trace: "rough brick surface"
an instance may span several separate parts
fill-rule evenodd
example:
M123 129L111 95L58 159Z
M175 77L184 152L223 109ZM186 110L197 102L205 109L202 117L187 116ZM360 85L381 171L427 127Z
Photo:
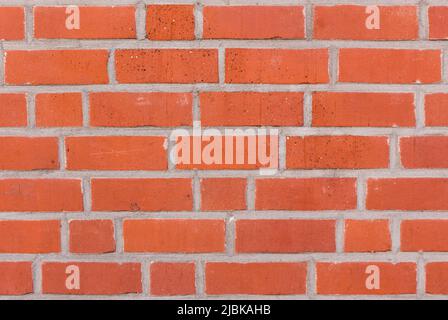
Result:
M304 8L300 6L226 6L206 6L203 11L204 19L204 38L209 39L269 39L273 38L278 39L304 39Z
M114 228L113 220L73 220L69 222L69 236L70 234L69 242L70 252L77 253L105 253L114 252L116 247L115 243Z
M82 97L81 93L42 93L36 95L35 99L36 109L35 113L36 121L36 126L45 128L54 127L79 127L83 125Z
M31 262L2 262L0 265L0 280L1 278L0 293L3 295L20 295L29 294L33 292L32 271L32 266Z
M396 83L400 84L421 83L437 83L441 81L441 50L417 50L395 49L341 49L339 60L339 81L344 82L359 83L383 83L392 84Z
M297 294L303 294L306 289L306 265L302 263L215 263L211 262L206 264L206 292L212 295L221 294L265 294L274 295Z
M317 286L317 293L326 295L330 294L369 295L402 294L411 294L416 292L416 263L399 263L395 264L382 262L363 262L332 263L318 262L316 270ZM370 289L365 286L366 278L366 269L370 266L376 266L381 274L379 289L374 288Z
M123 263L101 262L81 262L76 261L67 263L53 262L43 262L42 267L42 291L47 294L72 294L83 295L87 294L92 295L112 295L134 293L139 293L142 291L141 274L141 268L139 263ZM80 278L79 289L67 289L66 282L67 274L70 274L70 269L66 268L72 266L76 266L79 270Z
M24 127L28 124L27 115L26 97L24 94L16 93L12 94L2 93L0 96L0 127Z
M413 6L380 6L379 11L381 24L379 29L369 29L358 27L365 24L366 16L366 7L361 5L338 5L334 6L318 6L314 8L314 37L317 39L334 39L357 40L415 40L418 36L418 24L417 7Z
M23 7L0 7L0 40L23 40L25 36L25 11Z
M147 8L146 25L147 37L152 40L193 40L195 37L194 5L149 5Z
M156 262L151 264L150 269L151 286L150 291L151 295L160 296L187 295L194 295L196 291L195 280L195 267L194 263L170 263Z
M69 85L92 84L106 84L108 81L107 64L108 52L105 50L35 50L32 51L26 50L5 51L5 83L12 85L61 85L65 84Z
M226 49L225 65L226 67L226 83L233 83L284 84L324 83L328 83L328 50L324 49L291 50L273 49L232 49Z
M67 19L66 7L34 7L34 33L36 38L41 39L104 39L127 38L136 38L135 15L135 8L130 6L116 7L80 7L79 12L82 21L78 29L66 29L66 17Z
M448 3L440 0L413 1L277 0L128 0L81 0L9 0L0 2L0 299L141 299L254 298L329 299L378 297L419 299L448 298Z

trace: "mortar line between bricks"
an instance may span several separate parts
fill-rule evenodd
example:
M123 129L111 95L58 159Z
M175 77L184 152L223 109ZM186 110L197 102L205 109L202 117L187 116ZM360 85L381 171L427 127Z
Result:
M247 178L246 184L247 182L246 189L246 201L247 211L250 212L254 210L255 210L255 206L256 190L255 181L253 177L249 176Z
M330 45L329 50L328 65L329 71L328 69L329 78L329 82L330 86L331 86L335 85L338 81L338 72L339 54L339 50L336 48Z
M279 145L278 146L278 162L279 160L278 167L279 171L284 171L286 168L286 151L287 137L283 134L281 130L280 130L278 138Z
M203 261L200 257L195 263L195 278L196 292L197 298L202 299L205 297L205 266Z
M448 178L448 169L434 169L430 170L418 169L370 169L348 170L334 170L330 169L322 170L305 170L286 170L282 172L278 172L276 176L263 175L259 175L258 170L246 171L231 170L227 171L212 170L208 171L196 172L197 176L206 178L219 177L246 177L256 179L291 178L350 178L355 179L361 175L365 175L366 179L399 178ZM153 171L115 171L56 171L41 170L29 172L23 171L18 171L4 172L0 173L0 179L21 178L30 178L55 179L63 178L79 180L93 178L107 178L126 179L139 178L143 179L152 178L194 178L194 171L184 171L167 172Z
M268 130L279 130L284 136L313 136L326 135L335 136L354 135L363 137L374 136L381 136L386 137L392 135L397 135L398 137L414 135L417 136L434 135L447 136L447 127L443 127L405 128L392 127L388 128L372 127L367 128L357 127L273 127L267 126L261 128ZM70 137L74 136L79 137L110 136L115 136L119 135L128 136L151 136L168 138L172 134L175 129L170 129L159 127L125 128L87 128L79 127L62 129L54 128L0 128L0 135L5 136L44 137L58 136L60 135ZM205 133L205 129L217 130L222 135L226 134L226 130L233 130L237 127L203 127ZM243 134L249 136L252 134L254 129L260 129L260 127L246 127L242 126L237 128L243 130ZM185 129L189 135L193 135L193 127L177 127L176 129ZM254 170L238 170L241 172L254 172ZM373 169L355 169L352 170L367 171ZM329 170L338 170L342 171L347 169L335 169L328 169ZM294 171L297 169L288 169L288 171ZM439 170L429 168L430 171ZM231 169L221 170L224 171L231 171ZM187 171L179 169L178 172ZM156 170L146 170L146 172L152 171Z
M36 259L46 262L92 262L115 263L141 263L143 261L184 262L195 260L205 260L209 262L238 262L242 263L259 262L305 262L309 261L338 263L358 261L359 262L388 262L393 264L406 262L415 263L423 253L417 252L401 252L397 253L389 252L370 253L358 252L354 253L345 251L343 255L335 252L327 253L316 252L294 253L278 253L274 254L266 253L240 254L232 256L223 253L219 254L207 253L208 254L176 253L169 253L164 254L160 253L149 252L147 253L104 254L100 255L76 254L61 255L60 253L44 254L0 254L1 261L32 261ZM446 262L448 255L446 252L442 253L427 252L422 255L426 262Z
M42 259L40 256L36 256L32 263L33 286L33 290L34 294L38 295L42 293Z
M24 130L35 129L36 129L36 98L35 94L31 93L27 93L26 96L26 102L27 122L27 129Z
M84 207L83 213L88 214L92 213L91 212L92 204L91 185L91 178L88 176L81 180L82 191L83 201L83 209Z
M362 211L366 210L367 187L367 180L364 175L359 175L357 176L356 185L357 206L357 210Z
M345 225L344 227L345 220L343 216L344 215L338 214L336 218L335 232L336 242L335 240L336 253L343 254L344 252L345 238L344 240L345 232Z
M149 296L151 292L150 291L151 283L150 266L150 262L146 260L142 262L141 266L142 278L141 277L142 285L142 295L145 296Z
M226 253L230 256L236 255L235 254L235 242L236 238L235 223L235 219L233 215L232 214L228 214L226 218L226 228L225 233L226 231L225 237L226 249Z
M308 91L304 91L303 110L303 127L312 127L312 92Z
M116 77L115 64L115 49L113 48L109 50L109 53L107 65L107 71L109 80L109 84L113 84L112 85L117 83Z
M59 136L58 139L58 153L59 165L59 169L58 171L62 173L65 172L65 171L67 167L66 150L65 143L65 137L63 136Z
M33 41L34 37L34 11L33 13L34 6L26 5L25 8L25 22L24 20L25 26L25 37L24 41L25 41L29 44Z
M313 26L314 14L313 5L311 1L307 1L304 7L305 23L304 28L305 26L305 39L309 41L311 41L313 37Z
M426 127L425 126L425 96L421 91L417 91L415 95L415 100L414 104L416 121L416 129L420 131L421 130Z
M124 217L114 218L114 233L115 247L116 245L115 252L118 254L123 254L124 252L124 246L123 227L123 223ZM94 219L98 218L95 215Z
M442 71L442 79L444 83L448 83L448 49L446 48L445 47L442 51L442 67L441 65Z
M220 85L224 85L226 81L225 68L226 68L225 64L226 62L225 53L226 49L220 46L218 49L218 73L219 81L218 81Z
M291 211L253 211L231 212L236 221L243 220L262 220L266 219L285 220L336 220L340 214L345 219L358 220L387 219L396 218L402 220L448 220L448 212L422 212L418 211L402 212L398 212L391 210L386 210L383 212L355 210L349 211L334 210L332 211L321 211L318 216L316 211L309 212ZM137 219L182 219L205 220L224 220L227 216L227 212L202 212L198 213L186 212L155 212L151 213L147 212L96 212L90 215L87 214L83 215L79 212L67 213L41 213L35 212L31 213L16 212L12 213L0 213L0 217L5 220L54 220L65 217L68 219L86 220L105 219L124 219L128 220Z
M83 90L81 91L82 97L82 126L85 128L89 128L90 124L90 108L89 93L87 90Z
M193 119L193 123L196 121L201 121L201 109L200 102L199 91L197 90L193 90L192 93L192 103L193 111L192 109L193 115L192 113Z
M418 19L419 35L419 39L422 40L427 39L429 38L429 34L428 11L428 7L425 0L423 0L419 2L418 7Z
M316 297L317 280L316 273L316 265L314 259L310 259L307 263L307 280L306 285L307 283L307 290L306 295L311 299L315 299Z
M397 217L392 217L389 221L390 234L391 240L391 249L394 254L398 254L400 252L401 242L400 234L402 233L400 232L401 226L401 219Z
M136 4L136 10L135 14L136 24L136 31L137 39L140 40L145 40L146 36L146 7L144 2L139 0Z
M64 217L60 219L61 223L60 229L61 231L61 253L64 257L64 255L68 255L70 251L69 248L69 226L68 219L65 217Z
M147 91L180 93L196 91L210 91L214 92L218 91L231 92L245 91L266 92L296 92L317 91L342 92L346 91L351 92L394 93L404 93L415 94L416 90L425 93L445 92L447 86L443 84L397 84L353 83L318 84L221 84L217 83L199 84L166 84L154 83L152 84L123 84L101 85L82 85L70 86L62 85L50 86L46 85L42 86L4 86L0 88L0 93L16 93L25 91L32 93L38 93L43 92L50 93L79 92L83 90L87 90L91 92L116 91L121 92L145 92Z
M380 41L364 40L326 40L312 39L314 40L300 39L260 40L214 39L202 39L194 41L180 40L167 41L159 40L135 39L89 40L90 39L68 40L34 40L30 43L22 41L3 41L4 50L48 50L49 47L54 47L53 51L66 49L81 50L99 49L97 50L156 49L182 49L186 50L205 49L216 50L220 48L265 49L270 49L274 48L278 50L291 49L297 50L318 49L328 49L332 47L339 49L353 48L360 49L425 50L444 49L447 45L446 40L412 40L392 41L384 40Z
M400 156L399 151L399 143L398 138L396 134L391 134L388 139L389 139L389 154L390 158L389 163L390 168L393 169L401 168Z
M194 32L196 41L197 40L201 40L203 37L203 6L200 2L196 2L194 8L194 19L195 27Z
M420 300L421 299L425 296L426 274L425 269L425 264L424 259L422 255L420 255L417 261L417 296Z

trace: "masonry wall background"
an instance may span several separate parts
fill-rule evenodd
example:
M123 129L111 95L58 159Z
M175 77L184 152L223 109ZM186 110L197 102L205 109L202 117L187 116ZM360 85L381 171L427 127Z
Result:
M448 45L448 1L285 1L221 1L217 0L185 1L98 1L7 0L0 3L0 245L0 294L2 299L107 297L120 299L246 297L318 299L323 298L445 298L448 293ZM274 128L279 130L279 171L273 176L260 176L259 165L207 165L176 166L168 162L169 134L176 128L192 129L193 121L201 121L202 128ZM80 5L80 30L66 30L66 5ZM367 4L380 6L380 29L369 30L365 26ZM366 288L367 268L373 265L380 271L380 288ZM80 269L80 289L66 289L71 265Z

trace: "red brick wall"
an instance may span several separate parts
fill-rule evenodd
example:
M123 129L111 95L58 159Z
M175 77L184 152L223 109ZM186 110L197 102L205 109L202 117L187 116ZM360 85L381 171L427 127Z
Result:
M0 299L13 295L38 298L77 295L110 295L126 298L276 295L296 298L371 295L420 298L448 294L448 71L448 8L435 1L373 1L368 8L359 1L254 1L186 0L176 5L163 1L81 1L78 7L68 7L71 1L17 1L10 5L0 4ZM172 160L182 137L171 137L182 129L190 152L181 164ZM237 133L227 133L226 129L246 130L239 148ZM199 137L190 135L199 127L212 130ZM266 129L252 141L247 131ZM268 164L260 151L269 151Z

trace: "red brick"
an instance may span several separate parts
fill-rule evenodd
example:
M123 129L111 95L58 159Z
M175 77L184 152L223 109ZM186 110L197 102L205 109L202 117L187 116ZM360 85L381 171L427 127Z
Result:
M174 148L174 160L177 169L222 170L246 170L257 169L278 168L278 135L268 135L268 131L261 133L253 132L253 136L243 132L241 135L225 136L178 136Z
M0 223L0 253L54 253L60 252L60 221L56 220L32 220L28 221L18 220L2 220Z
M240 210L246 210L246 179L240 178L208 178L206 179L201 179L201 210L208 211Z
M75 262L44 262L42 265L42 290L44 294L60 294L83 295L112 295L134 293L142 293L141 271L141 267L139 263L124 263L102 262ZM72 273L66 273L67 266L75 266L79 267L80 289L67 289L66 284L67 279Z
M301 6L206 6L203 10L204 24L203 29L203 37L206 39L304 39L304 8Z
M303 126L303 93L289 92L205 92L200 94L201 120L201 125L206 126Z
M224 252L225 246L225 225L223 220L170 219L147 219L145 220L125 220L123 224L123 228L124 248L125 252L148 252L171 253L196 253L219 252Z
M78 6L80 20L79 29L67 29L66 24L67 18L72 16L72 11L66 12L67 7L34 7L34 34L36 38L41 39L115 39L122 38L129 39L136 38L135 21L135 8L132 6L91 7L85 6Z
M23 94L0 94L0 127L23 127L27 125L27 115L26 96Z
M414 95L411 93L382 93L360 92L314 92L312 99L312 126L317 127L410 127L415 126Z
M243 83L266 84L315 84L328 82L328 49L303 49L299 50L289 49L226 49L225 65L226 79L226 83Z
M327 295L337 294L346 295L376 295L399 294L416 294L416 263L403 263L371 262L323 263L317 263L316 269L317 277L317 293ZM379 279L380 289L366 289L366 281L371 273L366 273L367 266L377 266L379 269Z
M94 84L107 84L109 80L107 70L108 54L107 50L39 50L23 51L5 51L5 83L11 85L56 85L60 84L71 85Z
M298 178L282 178L278 179L256 179L256 199L255 206L257 210L348 210L356 208L356 183L355 179L349 178L308 178L304 179Z
M429 38L434 40L439 39L448 39L448 27L446 23L448 16L448 6L432 6L428 8L429 32Z
M114 225L112 220L73 220L69 222L70 244L70 252L77 253L105 253L114 252L115 248Z
M54 137L0 137L0 170L34 170L55 169L59 169L58 150L58 139Z
M433 94L429 94L425 95L425 121L426 126L435 126L433 127L442 126L448 126L448 94L442 93L435 93Z
M236 251L239 253L292 253L315 252L335 252L335 221L331 220L294 220L286 219L284 220L237 220L236 225Z
M281 295L304 294L306 291L306 273L307 268L305 263L257 263L242 263L208 262L206 265L206 293L210 295L250 294L265 295Z
M150 289L151 295L160 296L189 295L193 295L196 293L195 276L195 267L194 263L182 263L156 262L151 264L150 269Z
M218 82L218 57L217 50L213 49L129 49L127 50L117 50L115 54L115 61L117 81L120 83L214 83Z
M344 252L385 252L391 250L391 237L389 227L389 220L345 220L345 229Z
M25 35L25 28L24 7L0 7L0 40L23 40Z
M425 292L429 294L448 294L448 263L444 262L434 262L430 263L427 263L425 268L426 270L426 285Z
M0 262L0 295L23 295L28 294L33 292L33 285L32 266L32 262Z
M144 93L122 92L96 92L90 94L90 125L96 127L137 127L148 126L161 127L192 126L192 93L175 93L153 92Z
M330 39L353 40L414 40L418 39L418 18L416 6L377 6L379 10L380 29L368 29L366 26L366 20L372 13L366 13L366 6L352 5L337 5L335 6L316 6L314 9L314 19L313 34L315 39Z
M441 50L418 50L396 49L368 49L348 48L339 50L339 82L383 83L388 84L437 83L441 81Z
M380 168L387 168L389 165L389 145L387 137L347 136L308 136L304 137L292 136L286 136L286 167L298 169L357 169Z
M192 184L191 179L183 178L163 178L161 179L92 179L92 209L95 211L192 211Z
M448 168L448 137L442 136L414 136L412 137L402 137L400 140L400 146L401 160L404 168L414 169L415 168Z
M413 252L422 251L430 252L434 251L437 252L448 251L448 240L446 236L448 229L448 220L442 220L405 220L401 222L401 251L409 251Z
M194 9L194 5L149 5L147 8L146 23L147 37L151 40L191 40L195 39L195 22L193 13Z
M391 178L389 179L368 179L367 202L367 209L372 210L410 210L414 211L429 210L448 210L448 179L438 178Z
M83 203L81 187L81 180L73 179L2 179L0 182L0 212L25 212L29 211L34 212L62 212L83 211Z
M87 137L68 137L65 139L67 158L67 169L72 170L167 170L167 165L166 138L161 136L154 136L150 137L142 136L104 136L93 137L89 136Z
M36 108L36 127L78 127L82 126L83 122L82 99L81 93L44 93L42 94L37 94L35 98Z

